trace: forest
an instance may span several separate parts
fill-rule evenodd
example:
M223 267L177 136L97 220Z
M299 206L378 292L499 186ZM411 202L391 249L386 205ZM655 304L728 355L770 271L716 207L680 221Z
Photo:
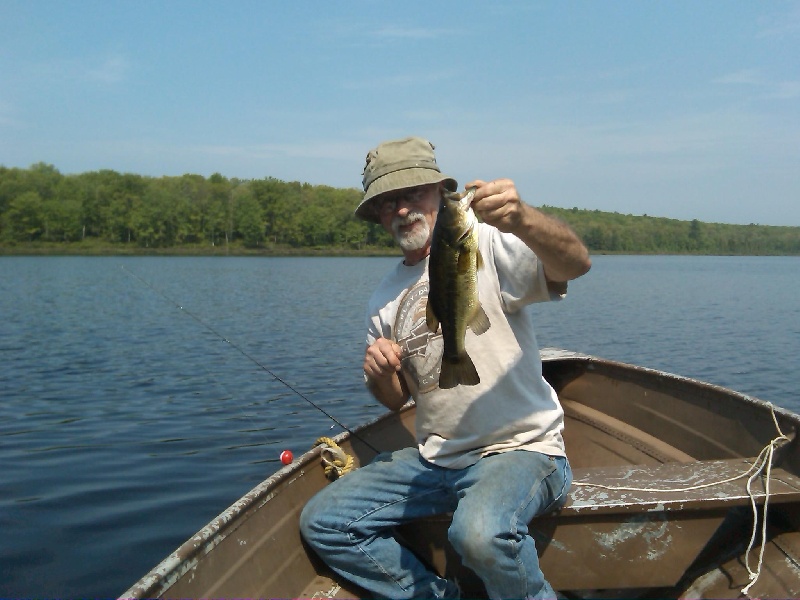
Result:
M250 180L230 179L218 174L151 177L108 170L62 175L55 166L39 162L26 169L0 167L0 254L42 253L71 254L188 253L192 254L379 253L397 253L390 236L379 226L356 219L352 214L362 195L360 190L282 181L271 177ZM571 225L593 253L761 255L800 255L800 227L726 224L629 215L593 210L544 206L538 208Z

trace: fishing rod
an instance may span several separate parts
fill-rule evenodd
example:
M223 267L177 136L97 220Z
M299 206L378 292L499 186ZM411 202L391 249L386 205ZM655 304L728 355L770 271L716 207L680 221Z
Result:
M225 343L229 345L272 377L327 417L344 430L360 441L377 454L381 452L317 404L267 367L241 347L223 335L195 314L187 309L164 292L151 284L137 274L131 271L126 266L121 265L122 269L150 289L171 303Z

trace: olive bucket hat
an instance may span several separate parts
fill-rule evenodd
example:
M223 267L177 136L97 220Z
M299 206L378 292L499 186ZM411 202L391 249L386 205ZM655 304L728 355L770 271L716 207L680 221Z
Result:
M363 173L363 187L365 194L363 199L355 211L356 216L364 220L380 223L375 198L386 192L444 181L447 189L457 191L457 181L442 174L436 162L433 143L419 137L408 137L398 140L383 142L368 153Z

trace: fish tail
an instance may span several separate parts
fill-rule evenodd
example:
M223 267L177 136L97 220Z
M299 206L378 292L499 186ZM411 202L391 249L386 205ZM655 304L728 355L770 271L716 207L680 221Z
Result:
M476 385L481 382L475 366L469 355L466 352L454 358L443 357L442 360L439 381L439 388L444 389L449 389L455 387L460 384L467 385Z

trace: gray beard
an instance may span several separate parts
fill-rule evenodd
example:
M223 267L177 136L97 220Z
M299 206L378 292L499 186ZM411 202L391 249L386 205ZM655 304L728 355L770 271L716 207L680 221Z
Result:
M392 229L395 239L403 251L413 251L422 249L427 244L430 234L430 229L428 224L421 212L412 212L403 217L397 217L392 222ZM416 227L411 231L403 233L399 231L399 227L411 224L418 221L421 223L423 227Z

